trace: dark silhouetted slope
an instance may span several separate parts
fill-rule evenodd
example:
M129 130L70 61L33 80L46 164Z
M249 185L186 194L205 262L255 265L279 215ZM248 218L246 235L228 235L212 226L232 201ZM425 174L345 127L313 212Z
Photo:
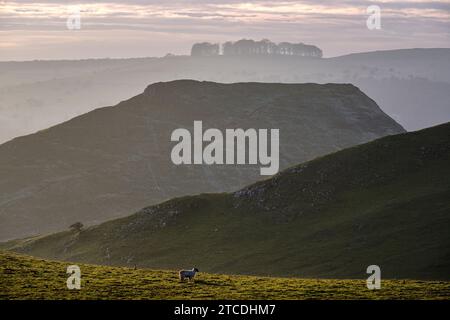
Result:
M10 239L61 230L78 221L88 225L126 215L147 205L178 196L207 192L231 191L260 179L259 166L174 166L170 158L170 150L176 144L169 141L173 129L183 127L192 130L193 120L203 120L203 128L217 128L223 130L227 128L280 128L280 164L282 168L346 147L372 140L381 136L402 132L402 127L383 113L374 102L353 85L279 84L244 83L234 84L223 84L185 80L151 85L141 94L114 107L101 108L46 130L13 140L0 146L0 240Z

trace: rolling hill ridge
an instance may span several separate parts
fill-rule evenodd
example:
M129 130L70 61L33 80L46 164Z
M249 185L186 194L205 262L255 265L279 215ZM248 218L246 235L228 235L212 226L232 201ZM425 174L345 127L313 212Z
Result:
M14 241L4 244L3 248L41 257L106 265L133 266L168 269L194 265L207 272L249 274L311 278L364 278L367 266L374 264L381 266L383 278L450 279L450 236L448 232L450 225L450 168L450 123L442 125L419 131L386 137L361 145L345 149L289 168L272 177L231 193L203 194L178 198L145 208L130 216L110 221L81 231L65 231L47 236Z
M192 129L194 120L202 120L205 128L276 128L280 130L280 169L347 147L366 142L383 136L404 132L403 128L388 116L369 97L351 84L280 84L248 83L227 84L181 80L165 83L156 83L149 86L143 93L113 107L100 108L61 124L28 136L17 138L0 146L0 241L63 230L77 221L90 225L127 215L143 207L175 197L206 192L222 192L235 190L260 179L259 166L176 166L170 160L170 152L174 144L170 140L171 132L178 128Z

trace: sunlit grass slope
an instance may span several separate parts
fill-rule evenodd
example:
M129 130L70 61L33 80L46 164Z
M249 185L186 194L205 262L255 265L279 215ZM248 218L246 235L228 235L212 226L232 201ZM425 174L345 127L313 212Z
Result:
M436 281L392 280L383 280L381 290L367 290L364 280L350 280L279 278L212 274L200 273L194 283L182 283L178 280L176 271L160 270L134 270L130 268L110 267L81 264L81 290L69 290L66 286L66 268L70 263L38 259L7 252L0 252L0 299L7 299L450 299L450 282Z

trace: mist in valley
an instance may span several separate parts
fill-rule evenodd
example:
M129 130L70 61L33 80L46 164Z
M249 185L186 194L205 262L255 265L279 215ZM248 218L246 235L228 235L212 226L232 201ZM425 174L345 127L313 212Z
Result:
M159 58L106 59L52 61L0 62L0 142L47 128L97 108L116 104L140 93L151 83L181 79L192 79L228 83L241 82L324 83L351 83L358 87L376 102L389 115L409 131L436 125L450 120L450 49L411 49L406 50L383 51L348 55L334 58L319 58L283 55L273 56L170 56Z

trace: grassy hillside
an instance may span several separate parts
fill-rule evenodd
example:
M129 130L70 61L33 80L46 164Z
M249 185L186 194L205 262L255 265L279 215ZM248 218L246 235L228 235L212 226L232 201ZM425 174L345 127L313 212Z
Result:
M366 144L351 148L290 168L271 178L249 186L235 193L209 194L179 198L146 208L131 216L88 228L82 232L68 231L47 236L12 242L3 247L41 257L109 265L132 266L168 269L193 266L207 272L307 277L312 278L364 278L367 265L378 264L385 278L450 279L450 165L450 123L417 132L386 137Z
M178 280L176 271L146 270L89 265L81 264L81 290L67 290L66 285L67 274L65 273L68 263L37 259L10 253L0 252L0 299L450 299L450 282L435 281L431 282L410 280L404 281L388 280L382 281L382 289L373 291L367 289L364 280L322 280L286 278L276 278L211 274L199 273L195 283L182 283Z

